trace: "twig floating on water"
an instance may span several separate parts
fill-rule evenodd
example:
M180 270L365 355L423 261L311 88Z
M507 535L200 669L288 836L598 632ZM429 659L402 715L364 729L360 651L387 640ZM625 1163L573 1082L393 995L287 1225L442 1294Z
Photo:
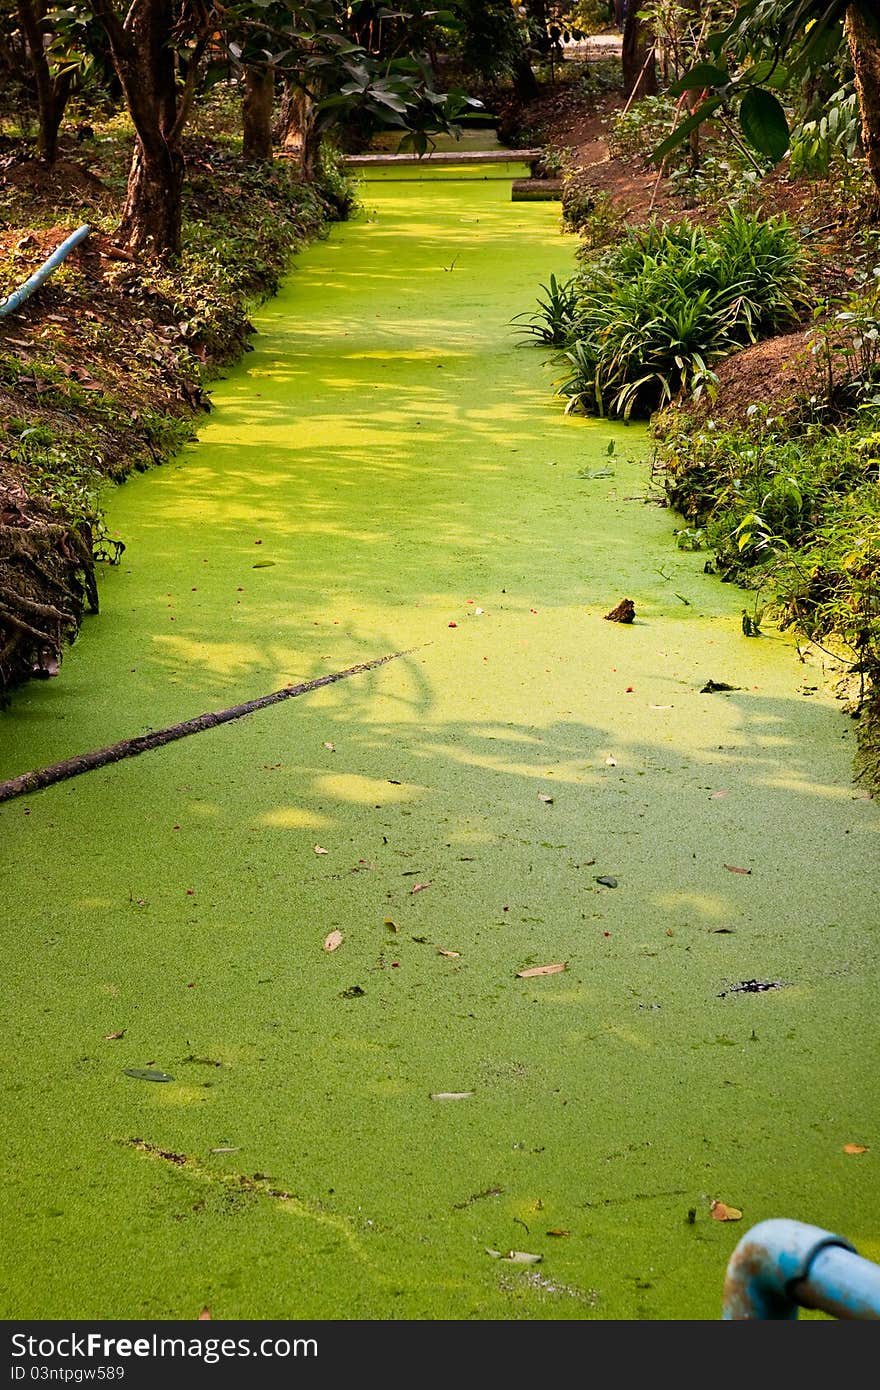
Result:
M384 655L346 669L291 686L220 711L206 713L183 722L68 759L41 769L34 770L0 783L0 803L40 790L94 769L138 755L182 738L243 717L257 710L373 669L418 649L414 648Z

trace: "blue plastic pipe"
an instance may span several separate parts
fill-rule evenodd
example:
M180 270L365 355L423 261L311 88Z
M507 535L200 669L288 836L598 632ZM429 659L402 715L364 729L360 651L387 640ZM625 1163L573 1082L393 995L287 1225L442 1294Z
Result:
M728 1263L723 1299L722 1320L797 1319L799 1307L820 1310L837 1319L880 1320L880 1266L859 1256L848 1241L826 1230L789 1219L774 1219L757 1224L739 1242Z
M16 290L0 303L0 317L4 317L18 309L30 296L38 288L42 285L61 264L69 253L87 237L92 229L89 224L83 224L61 244L35 272Z

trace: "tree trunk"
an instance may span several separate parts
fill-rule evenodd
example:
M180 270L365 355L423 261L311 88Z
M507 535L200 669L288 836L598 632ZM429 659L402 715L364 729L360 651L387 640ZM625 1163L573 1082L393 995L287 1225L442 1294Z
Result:
M129 175L126 199L117 236L133 253L160 257L179 256L181 248L183 162L181 155L162 140L150 143L150 147L137 137Z
M242 106L243 132L242 151L244 158L258 162L270 162L273 157L272 121L274 94L274 71L271 67L261 68L247 67L244 76L244 94Z
M535 100L540 93L540 89L527 54L523 52L517 60L513 75L513 86L515 96L518 102L525 104Z
M44 45L43 18L42 7L38 8L29 0L18 0L18 14L25 37L37 95L38 123L37 156L47 164L56 163L58 147L58 136L71 89L73 73L69 72L53 77Z
M137 135L123 212L116 237L133 252L160 257L177 257L181 248L183 161L178 144L194 88L200 52L195 53L182 92L177 88L175 52L168 38L174 28L174 0L145 0L131 5L123 26L111 0L92 0L92 9L108 37L114 64Z
M297 158L300 174L305 181L313 181L317 169L320 141L320 137L316 127L316 105L310 94L301 87L290 85L285 94L281 125L281 142L283 150Z
M639 16L638 0L632 0L627 8L622 41L622 65L624 96L628 99L632 97L636 99L657 94L658 88L653 36Z
M867 165L880 197L880 41L875 20L873 25L857 5L849 4L846 15L845 30L853 65L861 115L862 139Z

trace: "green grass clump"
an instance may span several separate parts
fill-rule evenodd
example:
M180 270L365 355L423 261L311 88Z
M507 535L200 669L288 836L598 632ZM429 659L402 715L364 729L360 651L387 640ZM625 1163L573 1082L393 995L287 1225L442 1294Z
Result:
M795 230L784 217L766 218L732 209L712 232L685 223L650 223L646 229L630 230L619 245L590 260L569 288L577 302L559 359L563 371L556 388L567 401L566 409L612 417L646 416L670 401L687 396L698 398L714 385L713 364L737 348L794 325L803 311L806 295L801 252ZM533 324L550 323L550 310L540 302ZM558 333L544 341L559 342Z

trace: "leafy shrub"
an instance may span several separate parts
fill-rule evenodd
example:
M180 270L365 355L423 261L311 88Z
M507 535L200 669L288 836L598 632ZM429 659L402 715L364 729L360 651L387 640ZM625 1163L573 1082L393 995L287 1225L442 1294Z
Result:
M829 643L875 685L880 674L880 413L856 428L842 429L815 424L795 436L757 406L747 427L721 429L678 412L657 424L657 462L663 472L667 497L688 523L677 535L683 549L711 548L721 576L761 591L782 628L792 628L808 640Z
M567 409L629 418L632 413L644 415L683 395L699 396L714 385L712 365L738 347L790 325L800 314L804 293L799 246L792 228L783 217L766 220L732 210L713 233L683 223L650 223L646 229L629 231L619 245L590 261L576 280L577 303L560 359L563 374L557 383L558 393L567 398ZM560 343L559 333L542 341Z
M613 114L608 131L609 152L613 158L641 161L650 165L652 150L671 133L676 121L677 105L673 99L664 95L645 97L632 103L629 108ZM675 149L666 161L667 169L686 160L689 154L686 143Z
M519 331L542 344L550 346L562 346L568 339L572 330L577 310L577 288L575 276L564 282L557 281L555 275L551 273L548 285L541 285L544 297L539 296L537 310L530 315L517 315L513 322L526 321L520 324Z

